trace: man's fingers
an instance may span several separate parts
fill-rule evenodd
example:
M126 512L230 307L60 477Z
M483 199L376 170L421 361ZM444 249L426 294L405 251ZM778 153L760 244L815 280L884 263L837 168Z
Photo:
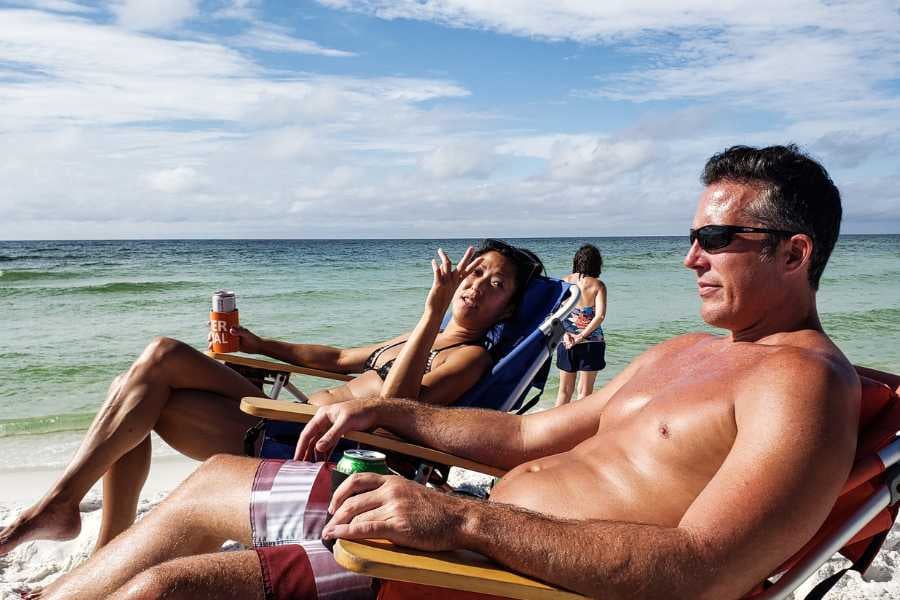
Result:
M343 481L333 494L329 507L329 512L334 514L349 497L376 489L384 483L386 476L373 473L355 473Z
M319 453L328 454L342 436L342 427L346 419L338 418L324 432L315 443L314 450Z
M315 456L313 454L315 446L324 430L325 432L332 424L325 414L316 412L318 413L306 424L298 440L297 447L295 454L295 460L314 460Z
M343 501L335 511L329 523L334 525L351 523L354 519L379 507L383 506L384 502L383 495L378 493L377 489L364 492L350 497Z
M330 522L323 532L324 539L386 539L391 540L392 527L387 521L379 520L365 520L357 522L332 526Z

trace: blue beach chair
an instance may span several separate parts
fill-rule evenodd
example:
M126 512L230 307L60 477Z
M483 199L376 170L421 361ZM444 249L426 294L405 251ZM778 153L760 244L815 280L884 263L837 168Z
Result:
M531 281L513 317L497 324L488 334L488 346L494 358L494 367L454 405L510 411L524 412L531 408L539 399L547 380L552 356L564 333L562 322L578 302L579 288L557 279L539 276ZM288 380L292 373L346 380L350 377L283 364L226 354L208 353L214 358L224 361L249 377L271 384L270 399L243 399L242 410L261 417L271 416L271 399L276 398L282 389L287 389L302 403L306 397ZM246 444L248 450L257 443L255 435L264 435L259 455L271 458L292 457L301 424L279 420L286 417L280 415L277 419L265 419L248 433ZM448 313L444 321L445 327L451 317ZM525 400L533 389L535 393L531 399Z

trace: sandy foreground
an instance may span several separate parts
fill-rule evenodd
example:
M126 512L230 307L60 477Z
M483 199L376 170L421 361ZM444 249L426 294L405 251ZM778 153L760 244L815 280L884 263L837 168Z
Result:
M20 598L20 591L41 588L86 559L92 551L100 527L101 492L97 484L81 503L82 531L77 538L64 542L41 541L24 544L9 555L0 558L0 600ZM868 599L900 599L900 526L895 526L864 580L856 573L847 574L826 598L847 600ZM0 472L0 488L3 500L0 504L0 524L9 523L16 515L45 490L59 473L59 469L33 470ZM139 507L139 518L161 502L164 497L195 469L198 463L179 456L155 457ZM464 487L482 487L488 482L477 474L460 471L451 474L451 484ZM831 559L816 576L801 587L799 592L806 592L819 580L844 567L846 561Z

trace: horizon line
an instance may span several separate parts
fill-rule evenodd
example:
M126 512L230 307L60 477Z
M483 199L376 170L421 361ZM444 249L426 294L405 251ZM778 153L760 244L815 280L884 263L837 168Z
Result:
M9 242L103 242L126 241L297 241L414 241L447 240L498 239L616 239L639 238L676 238L687 237L687 234L638 234L636 235L610 235L574 236L569 235L557 236L460 236L438 237L359 237L353 238L345 237L289 238L285 237L259 238L221 237L197 238L186 237L180 238L155 237L137 238L44 238L22 239L0 239L0 243ZM838 240L842 237L877 236L900 236L900 232L892 233L846 233L839 236Z

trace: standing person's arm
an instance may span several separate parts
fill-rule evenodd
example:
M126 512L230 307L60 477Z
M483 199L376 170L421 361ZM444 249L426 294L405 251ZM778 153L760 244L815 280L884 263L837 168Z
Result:
M573 336L573 343L578 343L589 337L602 323L605 319L606 315L607 297L607 292L605 284L598 279L598 288L594 304L594 316L587 326L578 334Z

